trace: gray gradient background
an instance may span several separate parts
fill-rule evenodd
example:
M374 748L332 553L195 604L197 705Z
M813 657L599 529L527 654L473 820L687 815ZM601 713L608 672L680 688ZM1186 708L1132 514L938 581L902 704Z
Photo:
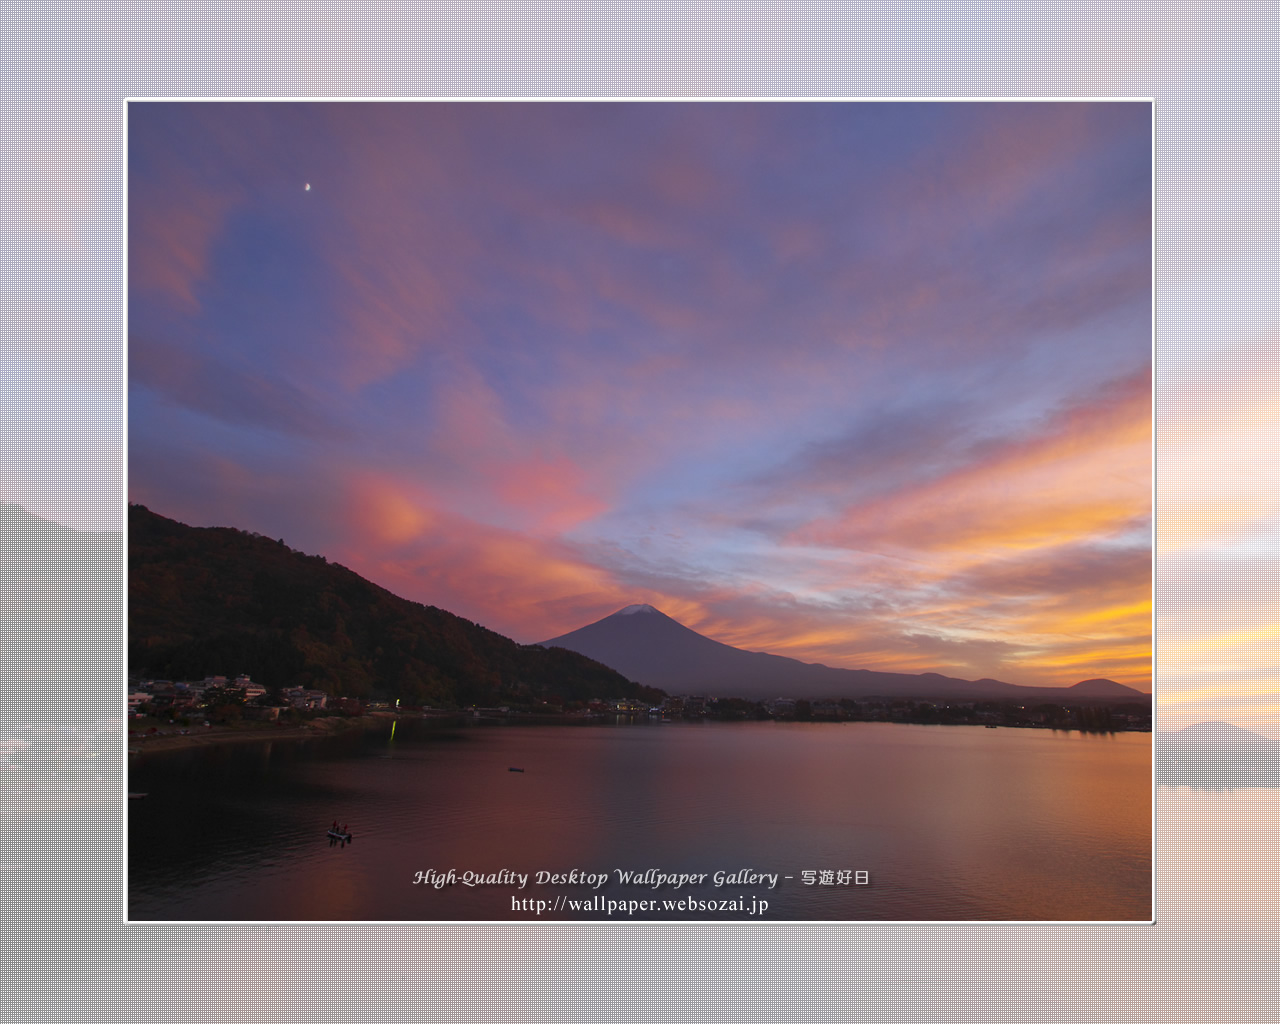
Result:
M1217 717L1277 737L1276 472L1265 459L1277 438L1277 184L1280 154L1276 76L1279 31L1273 5L995 4L969 8L897 4L561 6L235 5L4 5L0 26L0 499L80 530L119 530L122 516L122 101L124 97L919 96L1155 97L1157 106L1158 230L1158 703L1164 729ZM123 925L119 758L98 757L67 796L49 795L39 819L0 839L4 1020L166 1021L300 1018L483 1020L1271 1021L1277 1018L1276 791L1230 796L1164 791L1159 799L1157 926L184 927ZM57 622L56 630L6 631L0 706L6 722L64 730L68 752L101 735L120 701L122 621L98 629L78 613L73 593L24 610L23 623ZM4 783L5 821L15 821L40 778Z

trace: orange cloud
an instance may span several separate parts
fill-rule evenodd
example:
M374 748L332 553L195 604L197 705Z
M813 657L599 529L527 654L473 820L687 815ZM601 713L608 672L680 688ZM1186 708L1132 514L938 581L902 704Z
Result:
M968 678L988 676L1022 684L1067 685L1092 676L1106 676L1139 688L1149 688L1151 677L1151 597L1149 561L1145 569L1137 552L1108 556L1125 564L1107 570L1105 549L1086 559L1086 566L1099 570L1094 587L1066 570L1041 569L1042 582L1018 592L990 588L991 567L979 561L956 570L927 563L888 574L853 569L843 578L844 594L866 594L866 599L844 612L813 609L806 620L762 622L754 647L839 666L877 668L911 672L937 671ZM1085 558L1087 552L1077 544L1051 556L1066 566L1073 558ZM1024 557L1005 555L1004 571Z
M346 490L351 495L349 516L359 536L384 544L401 545L418 538L438 520L426 495L412 493L404 484L371 473L357 474Z
M804 569L788 578L803 591L822 597L792 615L777 615L778 599L767 601L768 612L754 618L735 606L734 624L718 640L840 666L943 672L972 678L983 674L1013 682L1063 685L1101 674L1139 688L1149 688L1151 676L1151 558L1142 541L1142 525L1150 510L1150 383L1144 371L1099 392L1091 401L1063 409L1032 436L973 448L968 463L926 479L875 463L877 475L904 481L885 495L847 506L841 514L791 531L784 541L790 553L805 552ZM816 493L833 496L842 489L829 479L842 463L824 455L788 481L800 497L791 508L803 508L803 491L812 475ZM912 458L919 446L913 443L893 458Z
M924 483L906 486L880 499L849 507L839 519L816 522L794 532L792 542L952 554L962 563L967 555L981 560L998 551L1032 549L1124 530L1150 514L1150 378L1144 373L1124 382L1092 404L1066 411L1036 437L995 445L963 467Z

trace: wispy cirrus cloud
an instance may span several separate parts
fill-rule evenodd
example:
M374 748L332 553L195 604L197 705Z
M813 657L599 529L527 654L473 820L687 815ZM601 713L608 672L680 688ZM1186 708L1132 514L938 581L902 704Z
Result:
M1122 533L1150 514L1150 371L1143 371L1115 384L1091 400L1057 412L1027 436L975 442L937 475L868 501L849 505L837 516L816 520L791 532L790 542L863 548L881 546L904 551L950 551L963 560L964 552L1035 548L1077 536Z
M187 314L197 312L201 305L199 290L210 274L211 250L237 200L235 193L198 189L187 189L154 181L136 182L132 186L133 201L129 207L129 264L130 286L138 294L149 294Z
M338 414L325 402L310 397L292 382L250 366L236 366L222 360L210 350L175 344L168 344L140 334L129 335L129 356L134 369L130 376L131 386L161 396L179 407L225 423L280 432L318 441L337 441L346 431Z
M1149 110L1141 104L361 104L159 105L130 127L139 262L131 276L131 492L163 513L241 525L336 558L405 596L450 608L527 642L559 634L634 601L648 601L722 641L835 664L1065 682L1111 669L1141 678L1143 526L1149 513Z

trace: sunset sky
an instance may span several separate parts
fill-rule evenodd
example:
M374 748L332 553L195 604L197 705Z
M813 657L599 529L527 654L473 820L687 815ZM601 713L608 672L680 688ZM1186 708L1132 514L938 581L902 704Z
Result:
M1100 676L1151 689L1151 106L1132 103L510 103L331 104L133 103L128 106L128 499L195 526L236 525L341 563L399 595L447 609L527 644L563 633L641 601L726 644L834 665L1057 685Z

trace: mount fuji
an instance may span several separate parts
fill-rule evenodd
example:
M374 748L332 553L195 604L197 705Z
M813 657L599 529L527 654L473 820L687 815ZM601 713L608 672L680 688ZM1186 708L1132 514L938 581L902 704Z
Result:
M783 696L810 698L874 695L926 698L1010 699L1019 697L1064 700L1145 700L1149 695L1109 680L1089 680L1072 687L1055 688L1025 687L989 679L972 681L931 673L915 675L858 669L840 669L732 647L697 633L648 604L632 604L596 622L541 643L545 647L562 647L582 654L613 668L631 680L672 692L759 699Z

